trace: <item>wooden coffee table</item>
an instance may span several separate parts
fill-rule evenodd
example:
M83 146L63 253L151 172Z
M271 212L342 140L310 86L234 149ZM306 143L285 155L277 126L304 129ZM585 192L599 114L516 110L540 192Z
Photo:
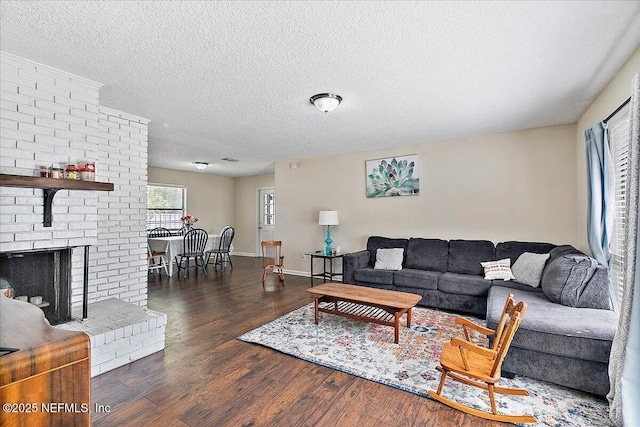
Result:
M363 321L389 326L395 326L395 344L399 343L399 329L401 316L407 313L407 327L411 327L411 310L421 299L420 295L409 293L393 291L339 283L326 283L306 290L315 295L314 299L315 315L315 323L319 324L319 312L329 313L348 318Z

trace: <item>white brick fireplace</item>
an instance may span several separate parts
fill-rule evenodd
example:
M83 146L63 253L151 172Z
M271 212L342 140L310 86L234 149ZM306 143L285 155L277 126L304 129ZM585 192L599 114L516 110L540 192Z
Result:
M141 349L141 341L136 343L131 358L120 358L123 363L164 348L164 328L166 316L147 310L146 207L148 120L99 105L99 83L0 51L1 108L0 113L0 173L5 174L34 176L40 165L60 165L93 160L96 164L96 181L113 182L115 191L59 190L54 198L52 227L43 226L43 189L0 187L0 252L12 252L50 248L75 247L72 257L71 300L75 311L82 304L84 271L84 246L90 245L88 284L89 317L111 298L130 304L120 307L127 318L135 318L137 323L144 322L143 313L149 314L158 335L147 351ZM92 360L105 363L102 370L94 364L93 375L118 366L96 350L95 344L105 341L104 337L96 337L95 332L100 329L93 322L89 328L78 325L65 327L86 330L92 337ZM112 318L108 318L114 328L126 327Z

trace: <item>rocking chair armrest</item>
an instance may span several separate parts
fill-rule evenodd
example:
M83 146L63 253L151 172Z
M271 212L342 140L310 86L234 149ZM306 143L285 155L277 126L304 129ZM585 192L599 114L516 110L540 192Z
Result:
M455 320L456 323L462 325L464 329L466 327L474 330L479 333L485 335L489 336L495 334L495 330L484 327L479 325L464 318L457 317Z
M451 339L451 345L459 347L487 357L493 357L497 355L497 352L494 350L479 346L470 342L457 337Z

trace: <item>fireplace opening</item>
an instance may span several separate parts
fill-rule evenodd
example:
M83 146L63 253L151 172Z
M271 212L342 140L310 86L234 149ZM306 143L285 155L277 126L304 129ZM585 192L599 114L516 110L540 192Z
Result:
M0 253L0 283L5 287L10 286L12 290L12 297L30 302L39 307L44 311L45 316L52 325L63 323L71 320L71 261L72 249L68 248L56 249L37 250L24 252Z

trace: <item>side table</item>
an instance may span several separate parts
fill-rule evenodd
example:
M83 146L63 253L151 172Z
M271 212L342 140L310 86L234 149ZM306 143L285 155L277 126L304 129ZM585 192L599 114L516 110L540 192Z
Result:
M310 256L311 268L311 274L310 278L312 287L314 278L322 278L325 284L327 281L332 282L334 277L340 276L342 278L344 272L334 272L334 260L338 259L342 260L345 254L344 252L334 252L329 255L322 251L311 252L305 254ZM315 258L323 259L323 268L321 273L314 273L314 260Z

